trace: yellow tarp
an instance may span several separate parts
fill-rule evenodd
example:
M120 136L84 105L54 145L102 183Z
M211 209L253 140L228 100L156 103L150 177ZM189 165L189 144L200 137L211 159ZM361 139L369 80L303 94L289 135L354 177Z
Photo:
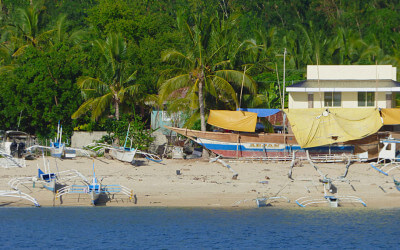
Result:
M400 124L400 109L398 108L390 108L388 109L381 109L381 113L383 120L384 125L393 125Z
M315 147L339 142L343 142L351 140L360 139L377 132L383 124L378 110L374 108L327 108L322 109L295 109L285 110L289 120L293 132L299 145L303 148Z
M230 130L239 131L250 132L254 132L256 127L257 119L257 113L240 111L235 111L215 110L211 110L207 122L211 125Z

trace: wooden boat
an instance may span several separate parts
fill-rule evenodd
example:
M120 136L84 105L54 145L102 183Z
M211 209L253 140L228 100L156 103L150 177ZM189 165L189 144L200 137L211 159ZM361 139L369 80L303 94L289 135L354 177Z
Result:
M325 161L335 160L335 158L352 157L361 160L366 160L375 157L378 151L379 139L387 136L387 133L378 133L359 140L351 141L344 143L340 143L304 149L299 146L294 135L290 134L266 133L228 132L208 132L193 130L184 128L180 128L165 126L167 128L179 134L187 137L210 150L214 153L223 157L230 158L258 158L267 159L286 160L293 157L293 152L298 157L306 157L306 150L308 150L310 155L313 160L320 160Z

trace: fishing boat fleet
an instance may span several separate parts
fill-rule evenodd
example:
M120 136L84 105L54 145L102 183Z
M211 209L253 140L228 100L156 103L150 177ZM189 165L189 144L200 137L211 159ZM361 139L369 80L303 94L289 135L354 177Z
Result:
M105 204L108 200L109 202L116 193L126 197L131 202L136 196L133 191L133 190L121 185L116 184L110 185L105 185L97 179L94 168L95 168L94 159L93 162L93 176L90 182L82 173L74 169L59 171L56 164L57 172L51 172L49 162L43 154L43 168L37 166L38 173L36 176L26 177L15 177L10 179L8 183L10 190L0 190L0 197L13 197L28 200L38 207L40 206L37 200L31 196L20 190L30 187L35 188L43 188L53 193L55 199L60 200L60 204L62 204L62 197L68 194L78 194L80 199L82 199L81 194L86 195L90 202L89 204L94 205ZM75 185L76 181L77 181L83 184Z

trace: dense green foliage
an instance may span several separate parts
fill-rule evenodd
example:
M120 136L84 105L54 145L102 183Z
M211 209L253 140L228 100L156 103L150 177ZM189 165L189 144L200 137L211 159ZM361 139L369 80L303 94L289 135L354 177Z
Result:
M238 106L280 108L282 97L284 49L287 48L286 63L286 86L305 78L306 64L389 64L400 67L400 2L392 0L343 1L329 0L207 0L203 1L183 0L1 0L0 5L0 129L16 128L21 116L20 129L43 136L52 136L59 120L68 135L75 129L105 129L115 117L121 115L126 123L135 120L135 112L147 122L150 108L163 108L166 104L170 111L184 111L190 119L187 124L199 124L202 103L206 116L209 109L234 109ZM115 101L106 102L94 109L92 105L71 120L71 117L85 101L90 99L89 91L94 91L95 81L105 83L96 85L97 91L93 98L135 87L124 94L117 106ZM118 35L118 45L108 50L104 45L110 37ZM176 81L168 86L165 81L180 76L185 72L191 81ZM243 91L239 83L244 72L246 81ZM199 85L194 79L204 79L204 84ZM93 81L89 84L82 83L89 78ZM237 74L218 73L230 71ZM254 81L255 87L248 85Z

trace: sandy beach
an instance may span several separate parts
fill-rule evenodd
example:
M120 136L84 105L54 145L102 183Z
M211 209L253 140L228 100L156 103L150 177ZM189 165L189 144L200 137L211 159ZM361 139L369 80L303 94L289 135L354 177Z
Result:
M132 190L137 197L136 204L125 195L116 194L103 205L108 206L131 206L192 207L229 208L233 207L246 208L252 208L257 207L255 199L265 197L287 197L283 198L270 200L272 206L290 208L300 207L296 204L295 200L301 197L308 197L322 200L324 193L323 185L320 181L321 176L312 165L307 162L300 162L293 169L292 179L288 178L290 162L273 162L230 160L224 160L238 175L236 180L232 178L234 173L218 162L211 163L200 159L180 160L165 159L160 163L139 159L135 165L101 157L94 160L96 175L104 185L120 184ZM345 173L345 163L316 163L321 173L332 179L337 191L330 195L341 196L355 196L361 198L369 208L389 208L400 207L400 193L394 186L392 176L386 176L377 172L367 163L355 163L351 165L345 181L336 180ZM90 201L88 196L84 194L70 194L63 196L62 200L56 199L52 193L44 188L38 183L34 186L29 183L20 186L20 190L34 197L41 206L90 206ZM48 157L50 167L54 172L72 169L76 169L88 178L92 176L93 159L86 158L66 159L62 160ZM37 164L43 167L43 160L39 159L26 162L27 168L12 168L8 169L0 168L0 190L10 189L7 183L13 177L33 176L37 175ZM0 206L32 206L32 203L22 199L14 198L0 197ZM362 207L361 203L339 203L344 207ZM65 181L61 180L61 184L68 185L81 183L78 179ZM321 203L309 206L329 207L329 203ZM399 170L393 170L390 174L397 174ZM180 175L176 174L179 169Z

